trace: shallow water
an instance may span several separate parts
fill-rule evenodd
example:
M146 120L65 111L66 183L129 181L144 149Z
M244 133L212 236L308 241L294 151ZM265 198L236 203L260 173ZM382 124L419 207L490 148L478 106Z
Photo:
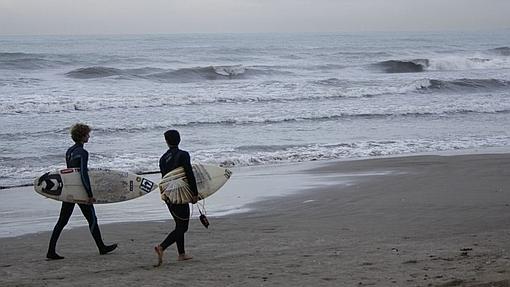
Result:
M232 177L219 191L203 201L199 201L199 206L209 217L228 216L232 214L250 211L251 204L264 199L284 200L284 196L294 194L313 187L329 184L332 180L324 180L317 176L304 171L319 164L297 164L276 166L236 168ZM43 197L29 187L3 190L0 194L0 237L12 237L25 234L52 230L58 218L61 203L57 201ZM123 222L166 220L172 219L166 206L161 200L157 190L149 194L129 201L111 204L95 204L96 213L100 224ZM86 221L78 207L76 206L70 221L66 228L70 228L87 225ZM348 179L337 178L334 182L338 184L348 184ZM192 217L196 218L199 214L197 206L193 204ZM157 177L151 178L157 181Z

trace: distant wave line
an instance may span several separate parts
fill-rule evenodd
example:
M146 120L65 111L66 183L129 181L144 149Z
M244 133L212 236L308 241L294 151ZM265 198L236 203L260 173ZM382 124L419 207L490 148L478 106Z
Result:
M319 95L288 95L281 97L259 97L255 96L241 97L229 97L221 96L213 98L197 98L193 99L169 98L160 97L150 100L141 101L137 98L133 98L128 101L96 101L77 103L70 102L52 104L33 101L4 105L0 114L34 114L65 113L70 112L112 110L119 109L137 109L165 107L239 103L276 103L299 102L357 98L368 98L386 95L419 92L453 91L472 92L489 91L509 88L510 81L498 79L470 79L466 78L451 80L427 79L418 80L399 87L372 87L374 91L363 91L354 90L353 83L335 78L327 78L329 79L309 81L311 85L329 86L340 90L333 94L324 93Z
M290 73L276 70L268 69L263 70L238 65L214 66L210 66L174 69L163 69L147 67L134 69L121 69L109 67L98 66L79 68L66 73L65 75L72 78L81 79L86 79L103 78L117 76L132 77L162 82L179 83L183 83L194 82L204 80L216 80L243 79L250 77L277 74L288 74Z
M114 128L94 127L95 133L104 133L108 134L115 133L128 133L151 130L164 129L171 125L175 127L219 126L246 125L274 124L292 122L308 121L313 122L317 122L348 119L359 118L372 119L394 117L426 117L447 115L468 114L503 114L510 113L510 109L505 109L489 111L466 109L458 109L454 110L435 112L406 112L384 113L359 113L355 114L347 113L341 113L336 115L322 116L298 117L275 119L247 120L228 119L215 121L192 121L181 123L158 124L151 126L126 127ZM48 130L30 133L30 136L36 136L52 134L63 134L66 129L59 129L55 130ZM26 136L27 132L20 132L18 133L6 133L0 134L0 138L10 138L18 136Z
M469 90L492 89L497 89L506 88L510 86L510 81L505 80L493 79L471 79L463 78L465 79L449 80L441 80L429 79L429 86L423 86L418 90L460 90L464 91Z

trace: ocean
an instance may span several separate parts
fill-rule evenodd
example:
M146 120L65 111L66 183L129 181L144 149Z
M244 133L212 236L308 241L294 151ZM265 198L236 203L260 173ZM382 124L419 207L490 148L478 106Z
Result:
M274 165L274 164L472 149L508 147L510 142L510 32L398 33L212 34L77 36L0 36L0 187L28 184L43 172L65 165L64 153L72 143L68 128L77 121L89 124L94 129L86 148L90 154L90 166L140 172L158 171L158 158L167 150L162 133L168 129L179 129L182 137L181 148L189 151L193 161L233 167Z

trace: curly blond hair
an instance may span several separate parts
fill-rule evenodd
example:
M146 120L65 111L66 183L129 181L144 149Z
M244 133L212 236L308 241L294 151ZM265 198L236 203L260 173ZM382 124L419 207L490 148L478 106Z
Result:
M88 125L80 123L76 123L78 124L75 124L71 127L70 132L72 138L74 142L78 143L82 143L87 135L90 133L91 129Z

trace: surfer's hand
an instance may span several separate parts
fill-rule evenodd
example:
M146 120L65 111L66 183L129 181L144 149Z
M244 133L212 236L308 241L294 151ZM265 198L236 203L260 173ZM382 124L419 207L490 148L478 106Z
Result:
M192 196L191 202L192 204L196 204L198 200L198 196L197 195L193 195L195 196Z
M96 202L96 199L93 197L89 197L88 200L88 204L92 204Z

